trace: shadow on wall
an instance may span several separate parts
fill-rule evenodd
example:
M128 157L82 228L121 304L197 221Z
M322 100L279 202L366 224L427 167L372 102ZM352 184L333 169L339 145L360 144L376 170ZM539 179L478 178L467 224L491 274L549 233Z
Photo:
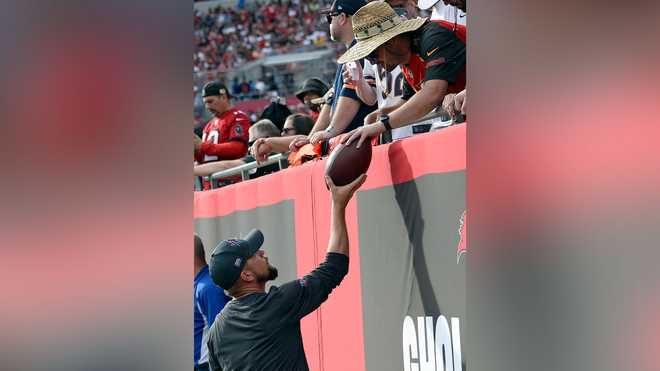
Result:
M413 258L413 269L420 292L419 292L425 314L434 317L442 314L432 286L429 270L424 251L423 241L425 222L421 214L421 206L420 197L415 181L403 183L393 184L395 198L405 224ZM396 169L396 175L392 171L392 178L395 183L397 178L412 179L412 169L405 151L401 150L401 142L394 142L388 149L388 153L391 169Z

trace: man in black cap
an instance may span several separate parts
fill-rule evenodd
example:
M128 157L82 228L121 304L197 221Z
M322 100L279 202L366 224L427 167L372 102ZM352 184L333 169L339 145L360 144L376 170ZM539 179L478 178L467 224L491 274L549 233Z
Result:
M300 320L320 306L348 272L349 243L345 218L346 206L354 193L367 178L364 174L348 185L338 187L326 176L326 182L332 194L332 204L330 234L326 259L313 271L304 277L265 291L266 282L277 277L277 269L269 264L268 259L260 248L263 242L263 236L259 230L252 230L244 240L236 239L222 241L213 252L210 264L210 271L214 282L228 292L234 299L228 303L217 317L211 329L208 344L211 370L254 371L303 371L308 370L300 329Z
M318 118L321 110L320 105L312 103L312 100L323 97L328 91L328 87L320 78L311 78L306 80L300 90L296 93L296 97L310 109L312 113L311 116L315 123ZM329 115L329 107L325 109Z
M203 100L206 107L215 117L206 124L201 139L197 135L193 136L195 160L200 164L212 161L240 159L246 155L248 147L250 120L245 113L231 106L231 96L227 88L219 82L214 81L206 84L203 88Z
M377 104L368 105L359 98L356 91L358 87L350 83L345 83L343 77L343 64L338 64L333 86L333 96L327 104L329 105L328 114L324 114L323 109L314 127L307 138L298 138L292 142L291 149L297 148L308 143L317 144L322 141L327 141L336 136L354 129L362 125L365 117L377 108ZM329 25L331 39L336 42L340 42L349 47L355 43L352 27L352 16L367 3L363 0L335 0L330 7L321 11L325 15ZM364 61L358 61L358 70L371 71L371 63ZM364 77L371 86L375 86L375 81L372 74Z

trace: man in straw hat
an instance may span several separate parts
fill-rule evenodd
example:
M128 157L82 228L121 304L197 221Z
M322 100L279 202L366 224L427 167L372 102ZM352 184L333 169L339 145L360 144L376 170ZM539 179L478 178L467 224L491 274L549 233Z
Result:
M381 66L375 65L373 66L376 85L376 97L378 105L378 110L371 112L364 120L364 124L370 124L375 123L379 119L381 115L391 112L406 102L402 99L403 91L403 77L400 66L395 67L392 71L387 71ZM417 6L417 0L385 0L395 11L398 14L408 19L419 17L419 12ZM392 140L402 139L413 134L413 129L414 125L409 125L392 130L391 135ZM370 98L361 96L361 91L357 90L358 96L364 101ZM344 75L345 80L352 77L345 72ZM361 82L354 82L355 86Z
M406 20L398 15L388 4L382 1L376 1L368 4L358 10L352 18L354 35L357 41L337 62L342 63L365 58L391 71L397 66L401 66L405 78L403 99L407 102L389 114L383 114L376 123L360 127L341 140L346 144L358 139L358 146L366 139L376 136L386 131L403 126L422 117L436 107L442 104L445 94L449 92L459 92L465 88L465 27L444 21L428 21L427 17Z

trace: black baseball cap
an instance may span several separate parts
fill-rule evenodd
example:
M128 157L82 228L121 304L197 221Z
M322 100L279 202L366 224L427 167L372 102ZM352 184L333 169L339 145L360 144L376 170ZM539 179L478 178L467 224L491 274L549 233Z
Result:
M258 251L263 243L264 237L261 231L257 229L252 229L244 239L230 239L221 241L213 251L210 259L209 266L210 274L214 283L225 290L229 290L239 278L240 274L248 259Z
M205 84L203 90L202 97L212 96L225 95L229 98L231 98L229 91L226 86L221 83L217 81L213 81Z
M296 97L302 102L304 103L303 100L304 95L309 92L317 92L321 96L325 95L329 87L321 80L317 78L310 78L305 81L299 91L295 93Z
M356 11L367 4L364 0L335 0L329 8L322 9L320 12L322 14L337 13L345 13L349 15L354 15Z

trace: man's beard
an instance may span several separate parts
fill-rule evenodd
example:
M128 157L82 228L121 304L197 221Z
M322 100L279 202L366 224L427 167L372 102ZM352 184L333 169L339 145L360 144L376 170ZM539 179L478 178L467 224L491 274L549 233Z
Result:
M260 283L266 283L264 282L275 280L278 276L278 269L269 264L268 267L268 274L266 275L257 277L257 281Z

